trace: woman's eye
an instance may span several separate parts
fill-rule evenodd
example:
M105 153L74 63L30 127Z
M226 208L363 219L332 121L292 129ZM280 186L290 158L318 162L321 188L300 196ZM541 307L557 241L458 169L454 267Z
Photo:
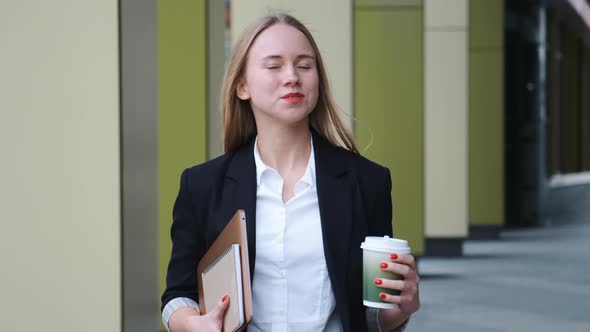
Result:
M267 69L276 70L274 69L278 69L281 67L277 65L270 65L272 66L267 66Z
M309 66L299 66L296 68L305 69L311 69L311 67Z

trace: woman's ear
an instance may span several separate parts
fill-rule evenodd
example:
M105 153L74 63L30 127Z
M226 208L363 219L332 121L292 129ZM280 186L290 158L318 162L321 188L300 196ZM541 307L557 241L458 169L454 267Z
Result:
M237 96L242 100L246 100L250 99L250 95L247 88L246 84L245 84L243 79L242 79L238 82L237 86L236 91Z

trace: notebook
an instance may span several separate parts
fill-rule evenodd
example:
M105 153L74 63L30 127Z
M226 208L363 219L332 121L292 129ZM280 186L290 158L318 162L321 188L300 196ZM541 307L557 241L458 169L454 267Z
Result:
M209 306L215 306L225 295L229 295L230 299L230 303L224 318L223 327L223 331L235 332L244 324L245 319L244 314L241 266L240 255L240 249L238 244L231 244L220 256L204 269L201 276L203 285L204 292L203 296L206 304Z
M230 295L230 301L228 309L224 318L224 325L223 332L245 331L252 318L252 300L246 221L245 210L239 209L227 223L221 232L198 263L197 269L198 295L201 314L205 314L217 305L223 296Z

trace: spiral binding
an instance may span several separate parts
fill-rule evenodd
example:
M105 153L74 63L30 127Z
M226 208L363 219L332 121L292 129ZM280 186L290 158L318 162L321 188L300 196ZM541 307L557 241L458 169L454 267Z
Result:
M204 269L202 273L203 275L210 271L216 264L230 252L233 248L233 244L231 244L228 248L224 250L224 252L213 261Z

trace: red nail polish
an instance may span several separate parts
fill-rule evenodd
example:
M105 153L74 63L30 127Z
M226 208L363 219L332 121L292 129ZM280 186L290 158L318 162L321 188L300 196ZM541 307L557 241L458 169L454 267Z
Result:
M393 261L394 260L398 259L398 255L396 254L391 254L390 257Z
M379 297L383 300L387 299L386 298L386 294L382 293L380 293Z
M229 298L229 297L230 296L226 295L222 298L222 302L226 302Z
M384 269L388 267L388 264L386 263L381 263L380 266L380 268Z
M374 282L376 285L380 285L382 284L382 280L378 278L376 278Z

